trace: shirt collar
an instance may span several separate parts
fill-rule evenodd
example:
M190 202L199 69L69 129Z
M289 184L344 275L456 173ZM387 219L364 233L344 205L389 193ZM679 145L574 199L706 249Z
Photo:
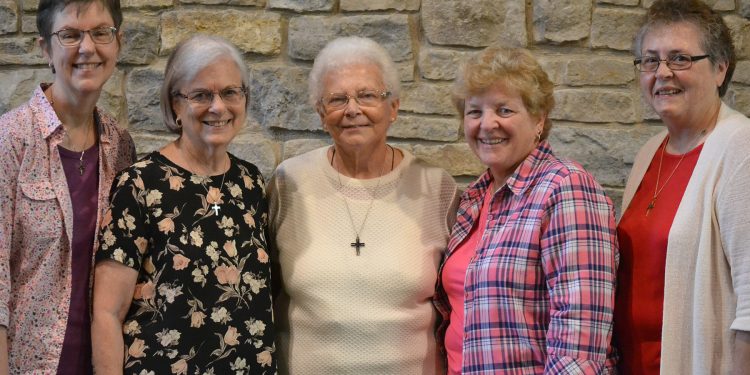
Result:
M62 132L62 123L56 114L51 104L43 92L52 84L48 83L41 83L35 90L31 100L32 108L37 108L43 120L38 123L43 136L46 139L53 135L59 128ZM95 107L93 113L95 124L97 128L99 136L99 142L107 143L111 143L112 139L112 135L104 125L107 120L101 118L98 108Z

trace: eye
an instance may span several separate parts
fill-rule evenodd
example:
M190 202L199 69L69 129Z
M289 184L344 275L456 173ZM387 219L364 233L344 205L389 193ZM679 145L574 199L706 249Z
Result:
M514 114L516 112L506 107L499 107L497 111L497 114L502 117L508 117Z
M112 30L110 28L106 28L102 27L104 28L99 28L91 30L90 33L93 38L99 40L108 40L111 34L112 34Z
M348 97L346 95L342 94L330 94L324 101L325 106L336 107L344 106L346 105L348 101Z
M482 111L478 109L467 109L465 112L465 118L477 119L481 117L482 115Z
M188 99L193 102L198 103L209 103L212 101L213 97L213 93L212 93L208 91L195 91L188 94Z
M58 32L58 37L64 42L71 42L79 40L82 32L80 30L74 29L65 29L67 30L62 30Z
M222 90L221 94L222 98L223 98L228 101L236 101L242 98L243 93L241 89L242 88L235 87L233 88L229 88Z
M691 57L688 55L682 54L678 54L669 57L669 60L674 63L680 64L684 64L688 63L692 61Z
M375 91L370 90L366 90L364 91L360 91L358 94L357 98L361 100L368 101L373 101L378 99L379 97L378 93Z

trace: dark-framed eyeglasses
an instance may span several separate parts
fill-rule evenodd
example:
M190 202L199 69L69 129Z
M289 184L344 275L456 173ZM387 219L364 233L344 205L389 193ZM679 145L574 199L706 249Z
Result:
M62 29L51 34L56 36L59 42L63 46L78 46L82 41L86 33L88 33L94 43L99 44L109 44L114 40L118 28L112 27L100 27L87 30L82 30L71 28Z
M703 55L693 56L685 54L676 54L668 56L666 59L660 59L656 56L645 56L634 59L634 64L636 69L641 72L653 72L657 70L660 63L664 62L669 69L674 70L685 70L690 68L693 62L701 60L710 57L710 55Z
M357 91L355 95L350 95L346 93L330 93L324 96L320 99L320 103L326 111L331 111L343 109L348 104L350 99L354 99L359 106L366 107L374 107L380 104L384 100L390 96L391 92L383 90L367 89L362 89L364 90Z
M209 106L213 103L215 95L218 95L226 105L234 105L243 104L247 94L247 89L243 86L237 86L235 87L228 87L217 92L209 90L196 90L185 94L178 92L174 92L173 96L184 98L190 103L196 106L205 107Z

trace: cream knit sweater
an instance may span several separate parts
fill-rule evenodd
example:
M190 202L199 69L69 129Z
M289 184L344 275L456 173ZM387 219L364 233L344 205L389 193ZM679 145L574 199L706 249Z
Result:
M662 338L661 375L713 374L728 374L732 364L734 330L750 331L750 119L722 104L716 126L705 142L694 171L690 179L669 233L666 259ZM666 132L662 132L647 142L637 155L623 196L623 212L627 208Z
M405 150L402 162L391 172L380 178L360 180L340 176L329 164L325 147L285 161L277 169L269 187L272 241L275 245L274 260L280 264L283 289L276 305L280 373L300 375L317 374L434 374L437 361L434 333L436 314L431 303L439 262L448 240L453 206L457 194L454 180L441 169L424 166ZM347 200L357 230L363 221L373 195L375 199L359 238L365 244L358 257L351 245L356 236L345 205Z

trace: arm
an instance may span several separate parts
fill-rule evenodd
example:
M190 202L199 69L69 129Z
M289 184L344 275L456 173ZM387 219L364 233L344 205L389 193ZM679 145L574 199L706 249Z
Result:
M0 326L0 375L8 375L9 373L8 359L7 340L7 331L6 327Z
M561 373L592 374L604 372L611 339L617 262L618 254L613 210L610 202L601 188L590 175L583 173L574 173L563 178L550 197L548 223L542 227L541 239L542 265L549 291L550 305L550 321L547 333L547 358L544 373Z
M104 261L97 264L95 270L95 280L93 296L92 343L93 350L92 357L94 369L97 375L110 374L123 374L124 349L122 325L131 303L138 274L136 270L114 261Z
M732 371L732 375L746 375L750 366L750 331L736 331L736 335L734 341L734 358Z

